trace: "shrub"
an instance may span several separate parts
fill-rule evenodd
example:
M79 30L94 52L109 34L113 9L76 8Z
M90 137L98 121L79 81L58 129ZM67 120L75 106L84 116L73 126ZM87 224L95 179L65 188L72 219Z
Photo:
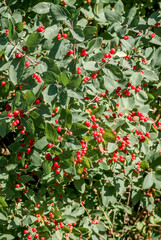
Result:
M147 20L139 16L136 7L125 11L123 3L119 0L109 5L109 1L98 1L94 4L89 1L68 1L64 2L58 1L49 2L23 1L24 7L17 1L4 2L0 4L1 19L0 24L0 137L1 145L0 168L0 177L1 181L0 190L0 239L39 239L43 240L80 239L96 240L101 239L159 239L160 235L161 209L160 199L161 193L161 145L160 139L161 121L161 69L161 12L153 12Z

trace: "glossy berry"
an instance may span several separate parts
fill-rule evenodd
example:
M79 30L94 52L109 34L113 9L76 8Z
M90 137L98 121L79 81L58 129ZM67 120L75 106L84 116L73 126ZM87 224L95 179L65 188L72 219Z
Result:
M22 58L23 54L20 52L19 52L15 54L15 57L18 58Z
M57 34L57 39L60 40L61 38L61 34Z
M67 38L67 34L63 34L63 38Z
M27 67L29 66L29 62L27 60L25 63L26 68Z
M24 230L24 234L27 234L29 231L28 230Z
M57 127L57 131L60 132L61 132L62 128L61 127Z
M22 49L23 51L27 51L27 46L23 46Z
M127 36L124 36L124 40L128 40L129 38L128 34Z
M113 47L110 51L111 54L114 54L116 51Z
M77 73L80 74L82 73L82 68L80 67L77 68Z
M2 86L5 86L6 84L5 80L4 82L3 80L1 83Z

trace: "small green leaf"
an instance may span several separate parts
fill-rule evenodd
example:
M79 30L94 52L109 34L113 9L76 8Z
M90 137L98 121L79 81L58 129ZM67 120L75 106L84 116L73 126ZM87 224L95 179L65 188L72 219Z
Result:
M23 58L20 59L16 58L14 59L13 59L10 65L9 70L9 75L10 79L15 86L20 80L23 75L24 67L24 65L25 59Z
M22 22L18 22L15 27L16 27L16 31L19 33L23 31L24 27L24 24Z
M106 69L108 69L110 73L111 73L114 78L118 79L122 79L123 78L123 74L119 67L116 66L111 64L107 64L106 67Z
M151 172L149 173L148 173L144 179L142 187L144 188L142 189L149 189L153 186L154 180L154 176L152 172Z
M114 204L116 201L116 190L114 186L104 186L102 189L102 194L101 192L102 198L102 202L105 207L107 207L109 203L110 203Z
M51 171L51 165L49 161L48 163L47 159L43 164L43 170L45 175L48 175Z
M57 21L62 21L66 20L71 17L71 16L67 9L59 5L52 5L51 8L51 13L53 18Z
M73 123L71 128L71 132L72 131L74 135L78 136L82 134L84 134L89 130L88 127L87 127L80 123Z
M50 71L47 71L42 73L42 78L44 82L44 83L49 84L57 82L55 81L58 80L58 76L54 73Z
M74 185L77 190L82 193L84 193L85 189L85 183L84 179L81 178L77 180L75 178L74 181Z
M45 14L49 13L50 9L50 4L46 2L41 2L37 4L32 8L32 12L33 11L36 13L41 14Z
M5 198L4 200L1 196L0 199L0 208L3 207L8 207L7 202L6 204Z
M115 143L116 139L116 135L111 131L113 130L106 130L104 134L103 133L103 137L107 142L114 143Z
M71 33L72 34L74 39L75 39L79 42L83 42L85 38L84 34L82 30L79 26L77 26L73 29L74 30L70 29Z
M84 62L83 68L86 70L92 71L96 71L100 69L99 68L98 64L94 61L87 61L89 62Z
M73 89L77 88L81 83L82 81L82 79L80 75L75 74L71 76L73 77L70 78L70 81L68 85L67 86L68 88Z
M33 154L32 152L30 159L31 157L32 164L36 167L40 167L42 163L42 160L39 153L35 150L34 149Z
M7 128L6 121L4 119L0 119L0 135L3 139L6 135L6 132Z
M56 130L54 126L49 123L46 123L45 130L45 132L47 140L53 143L53 142L57 142L58 140L58 135Z
M27 47L27 55L29 53L33 53L35 49L35 47L36 49L41 40L40 34L38 33L31 33L27 39L26 44L25 44Z
M144 161L141 161L139 165L143 170L148 169L149 165L148 162Z
M63 85L64 86L66 86L70 81L70 80L67 75L66 73L62 72L62 73L59 77L59 83Z

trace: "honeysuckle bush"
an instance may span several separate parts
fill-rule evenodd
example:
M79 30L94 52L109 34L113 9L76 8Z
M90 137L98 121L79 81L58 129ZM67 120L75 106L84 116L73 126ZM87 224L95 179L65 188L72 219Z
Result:
M159 239L161 235L161 144L160 140L161 134L161 11L153 12L148 19L140 17L136 8L132 8L125 11L123 3L119 1L67 1L42 2L34 1L5 1L0 3L0 135L1 154L0 159L0 239L33 239L50 240L87 239L91 240L106 239Z

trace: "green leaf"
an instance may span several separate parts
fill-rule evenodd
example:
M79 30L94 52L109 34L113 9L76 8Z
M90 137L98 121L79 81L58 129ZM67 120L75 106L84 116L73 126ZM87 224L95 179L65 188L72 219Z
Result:
M47 159L43 164L43 170L45 175L48 175L51 171L51 165L49 161L48 163Z
M137 191L132 191L132 204L135 205L139 202L141 198L141 194L142 194L140 190L139 191L135 192Z
M37 4L32 8L32 12L33 11L36 13L41 14L45 14L49 13L50 9L50 4L46 2L41 2Z
M144 170L149 168L149 166L148 162L144 161L140 161L142 162L138 165Z
M50 85L45 88L45 89L42 94L43 94L44 100L45 102L51 105L54 105L57 99L57 86L53 84Z
M20 183L26 184L27 183L31 181L35 181L34 180L31 176L26 175L22 175L20 178Z
M96 38L92 40L88 43L88 53L92 52L94 49L99 49L101 47L103 39L101 37L97 37L99 38Z
M108 21L112 23L119 22L121 22L121 16L118 12L114 10L110 10L107 8L105 8L105 16L107 20Z
M59 32L60 31L60 27L56 26L58 25L53 25L48 27L47 27L44 32L44 35L45 39L49 39L50 40L55 38Z
M84 193L85 189L85 183L84 179L80 178L81 179L74 179L74 185L75 187L79 192Z
M113 130L106 130L104 134L103 133L103 137L107 142L114 143L115 143L116 139L116 135L111 131Z
M146 91L140 90L140 92L136 94L136 98L141 102L144 102L148 100L148 97L146 93L144 92Z
M62 109L60 116L60 119L64 119L65 121L65 125L69 130L71 128L72 122L72 114L70 110L68 109Z
M84 34L82 30L79 26L77 26L73 29L74 30L70 29L71 35L72 33L73 38L80 42L83 42L85 38Z
M36 167L40 167L42 164L42 160L39 153L35 150L34 149L33 154L32 152L30 159L31 157L31 160L32 164Z
M113 203L112 204L116 203L117 199L116 201L116 190L114 186L105 186L102 188L102 192L101 194L102 198L102 202L105 207L107 207L109 203Z
M62 21L66 20L71 17L71 16L67 9L61 6L57 5L52 5L51 8L51 14L53 18L57 21Z
M150 25L154 25L156 22L160 22L161 18L161 16L160 12L153 12L150 16L148 20L148 24Z
M71 132L72 131L74 135L78 136L84 134L89 130L88 127L87 127L80 123L73 123L71 128Z
M0 135L3 139L6 135L6 132L7 128L6 121L4 119L0 119Z
M154 180L154 176L152 172L151 172L149 173L148 173L144 179L142 187L144 188L142 189L149 189L153 186Z
M8 207L8 205L5 200L5 198L4 200L1 196L0 199L0 208L3 207Z
M24 99L25 99L28 106L32 106L36 99L35 94L34 95L33 91L29 90L24 94Z
M46 138L46 136L45 136L41 138L34 144L34 147L38 149L38 150L42 150L47 146L48 142Z
M8 20L9 24L9 32L8 37L10 41L12 40L15 33L14 25L13 24L11 20L11 19Z
M9 70L9 77L12 83L15 85L19 82L22 76L23 76L24 66L25 59L23 58L20 59L16 58L14 59L13 59L10 65Z
M61 74L60 73L60 70L57 65L55 61L52 59L46 56L44 56L41 60L41 61L46 63L48 68L47 70L50 72L50 71L56 74L57 75Z
M29 225L35 222L36 222L37 217L31 215L27 215L29 216L26 216L24 220L22 222L22 226L26 227L26 225Z
M26 44L25 44L27 47L27 52L26 52L27 54L32 53L36 50L34 49L37 48L39 43L40 43L41 39L40 34L38 33L31 33L27 39Z
M126 110L132 110L134 108L135 104L135 99L132 95L132 97L122 97L123 106L124 106Z
M114 6L115 11L119 13L120 15L120 13L123 14L124 10L124 5L121 0L118 0Z
M81 83L82 81L82 79L80 75L75 74L73 75L72 76L68 85L67 86L68 88L73 89L77 88Z
M64 139L65 145L66 148L72 150L70 149L75 150L82 148L81 147L80 143L75 136L70 135L66 134L63 139Z
M113 77L117 79L122 79L123 78L123 74L119 67L116 66L111 64L107 64L106 67L106 69L108 69L110 73L110 75L111 73Z
M99 69L99 67L97 63L93 61L88 61L90 62L84 62L83 67L85 70L94 71L100 70Z
M99 118L103 115L105 110L105 106L100 106L102 107L99 107L95 109L91 112L91 115L95 115L98 119Z
M114 143L108 142L108 148L107 146L108 152L109 153L111 153L115 151L118 147L116 143Z
M66 86L70 81L70 80L65 72L61 72L63 73L59 76L59 83L63 85L64 86Z
M22 22L18 22L15 27L16 27L16 31L19 33L23 31L24 27L24 24Z
M54 73L50 71L47 71L42 73L42 78L44 82L44 83L49 84L57 82L55 81L58 80L58 76Z
M45 130L45 132L47 140L53 143L53 142L57 142L58 140L58 135L56 130L54 126L49 123L46 123Z
M25 119L26 118L22 119L21 120L22 125L27 129L25 130L33 134L35 133L35 128L34 123L31 118Z

